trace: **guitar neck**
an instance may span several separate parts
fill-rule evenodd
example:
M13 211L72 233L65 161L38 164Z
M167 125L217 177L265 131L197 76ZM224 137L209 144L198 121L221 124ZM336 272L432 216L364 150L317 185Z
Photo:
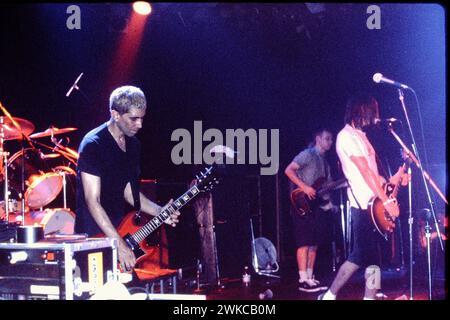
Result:
M342 179L335 181L324 184L324 186L317 191L317 196L319 197L330 191L334 189L338 186L345 182L346 179Z
M134 240L138 243L142 241L165 222L172 214L180 209L200 193L200 191L197 186L193 186L181 196L170 204L170 205L163 210L137 231L131 235Z
M398 182L395 186L393 191L392 194L393 197L397 197L398 192L401 184L402 178L403 177L401 177ZM404 162L402 166L402 175L405 174L406 171L409 165L407 162Z

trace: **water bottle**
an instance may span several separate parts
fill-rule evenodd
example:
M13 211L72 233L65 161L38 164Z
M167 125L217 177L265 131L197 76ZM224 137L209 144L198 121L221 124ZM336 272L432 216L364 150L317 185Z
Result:
M244 272L242 276L242 281L245 287L249 286L251 279L251 275L250 275L248 270L248 266L245 266L244 268Z

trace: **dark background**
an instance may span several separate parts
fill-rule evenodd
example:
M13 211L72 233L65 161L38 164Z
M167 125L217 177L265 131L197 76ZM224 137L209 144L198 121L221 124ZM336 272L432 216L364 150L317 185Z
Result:
M421 106L416 105L413 95L407 91L405 101L422 160L439 187L447 194L446 145L446 115L445 10L437 4L377 4L381 9L381 30L369 30L366 25L368 4L324 4L324 11L315 14L303 4L156 3L148 19L134 70L129 80L109 73L120 35L127 31L126 20L131 12L131 4L78 4L81 10L81 30L69 30L66 26L68 3L55 4L0 5L0 100L12 115L32 121L38 133L53 125L60 128L75 127L79 130L67 135L70 139L68 146L77 149L81 138L90 130L108 119L108 98L111 91L119 85L128 84L139 86L147 94L149 106L143 129L137 134L143 145L142 164L143 178L170 183L189 183L195 171L191 165L173 165L170 156L175 143L169 138L176 128L185 128L192 132L195 119L203 121L203 129L216 128L225 133L225 129L280 129L280 161L278 177L280 227L276 225L276 176L259 176L259 165L236 166L230 177L215 192L218 204L216 217L230 221L218 246L227 254L222 260L239 267L249 262L249 217L256 217L255 228L256 236L264 236L276 243L282 257L292 256L294 252L291 242L287 182L283 170L296 154L310 142L312 131L320 126L329 127L335 135L342 128L345 100L356 91L369 91L380 101L381 118L394 117L403 121L394 128L411 145L405 119L395 87L373 83L372 76L377 72L415 88ZM370 133L382 161L395 172L400 160L398 144L385 129L379 128ZM419 173L414 171L414 212L427 205ZM185 240L182 257L174 259L174 264L190 264L197 255L197 245L188 246ZM191 237L196 231L191 212L182 217L183 235ZM80 91L75 91L67 99L66 92L81 71ZM335 176L339 175L336 164L337 157L333 148L328 156ZM20 146L19 141L6 141L6 149L15 152ZM432 193L438 212L444 212L442 201ZM168 190L158 201L177 196L174 188L173 194ZM125 65L130 62L125 55L119 62ZM183 241L172 235L177 247ZM39 142L49 143L48 137Z

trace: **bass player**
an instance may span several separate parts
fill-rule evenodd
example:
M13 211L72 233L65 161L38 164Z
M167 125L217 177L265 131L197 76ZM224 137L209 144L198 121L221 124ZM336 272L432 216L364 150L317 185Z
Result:
M300 216L294 207L291 208L296 249L296 257L299 276L299 290L305 292L315 292L328 289L327 287L321 286L319 281L314 278L314 268L316 257L317 249L321 239L323 239L323 231L325 212L330 210L334 207L329 200L326 204L313 206L310 212ZM285 169L285 173L290 181L291 189L298 188L302 191L309 200L314 200L316 196L316 191L313 187L314 182L320 179L331 182L330 168L325 158L325 153L331 148L333 141L332 133L328 130L323 128L314 133L312 142L309 147L299 153ZM325 198L330 195L324 195Z

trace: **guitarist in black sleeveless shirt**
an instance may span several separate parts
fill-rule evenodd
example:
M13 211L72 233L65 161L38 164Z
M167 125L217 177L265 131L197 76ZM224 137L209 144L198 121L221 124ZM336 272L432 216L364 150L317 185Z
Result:
M118 240L118 258L123 271L130 271L136 263L136 258L133 252L117 232L117 228L125 216L126 202L145 213L155 216L163 209L144 196L139 190L140 168L140 143L135 135L142 127L147 105L146 98L141 89L131 86L123 86L116 89L110 94L109 107L111 118L103 124L87 133L80 143L77 167L77 201L75 231L79 233L85 233L91 237L101 234ZM166 223L175 226L178 221L179 211L173 213Z
M311 208L311 212L301 216L297 213L295 208L291 208L294 230L294 236L297 249L296 254L298 270L299 270L299 290L306 292L315 292L328 289L327 287L321 286L319 281L314 278L314 267L318 245L323 237L323 225L322 220L325 215L324 211L332 209L329 207L323 207L316 205ZM326 129L321 129L315 132L313 136L314 140L308 148L299 153L285 169L285 173L291 183L291 190L298 187L311 200L315 199L316 195L316 191L313 186L314 182L320 179L327 181L331 181L330 169L325 157L325 153L331 148L333 141L332 133Z

